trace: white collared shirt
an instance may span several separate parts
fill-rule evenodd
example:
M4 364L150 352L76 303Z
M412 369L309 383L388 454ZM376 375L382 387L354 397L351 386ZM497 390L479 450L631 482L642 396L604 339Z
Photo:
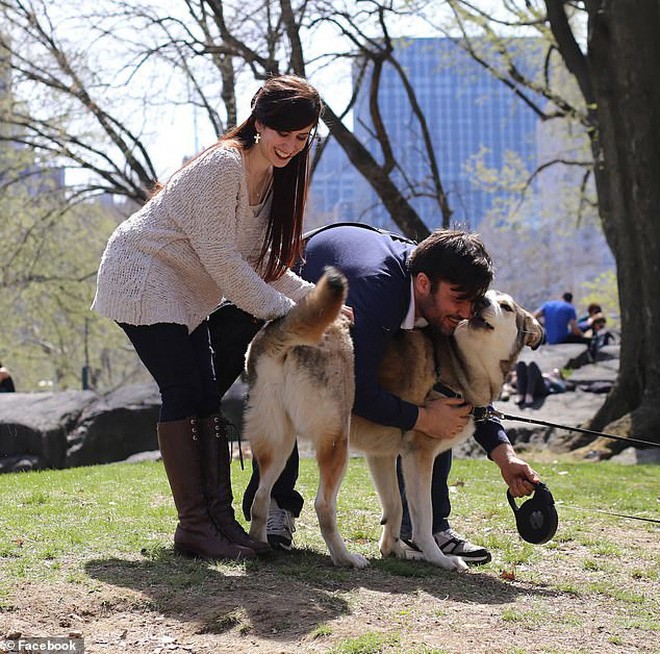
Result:
M415 309L414 286L412 277L411 276L410 284L411 288L409 309L401 325L401 329L408 330L416 328L420 328L428 326L427 320L422 317L415 319Z

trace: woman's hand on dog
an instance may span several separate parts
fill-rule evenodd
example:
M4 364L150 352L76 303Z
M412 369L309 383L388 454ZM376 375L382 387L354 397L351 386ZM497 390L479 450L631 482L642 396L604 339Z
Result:
M343 304L340 311L340 315L348 321L351 326L354 324L354 312L352 307Z
M423 432L431 438L442 439L449 439L455 437L467 426L472 406L465 403L463 399L457 398L440 398L429 402L426 406L419 407L418 419L413 429Z

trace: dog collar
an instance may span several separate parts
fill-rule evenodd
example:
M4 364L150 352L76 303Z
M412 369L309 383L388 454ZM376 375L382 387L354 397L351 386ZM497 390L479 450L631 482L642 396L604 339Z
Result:
M514 513L518 532L525 541L534 544L542 544L550 540L556 532L558 525L558 516L555 506L553 497L547 486L540 481L536 487L534 495L519 507L516 504L514 499L509 490L507 490L508 501Z
M443 384L442 382L438 381L433 385L433 390L439 393L448 398L461 398L462 396L451 388Z
M481 422L486 420L490 418L492 414L491 413L491 406L483 406L481 407L473 407L471 414L476 422Z
M492 406L483 406L481 407L473 407L471 414L476 422L484 421L491 417ZM438 381L433 385L433 390L449 398L461 398L462 396L451 388Z

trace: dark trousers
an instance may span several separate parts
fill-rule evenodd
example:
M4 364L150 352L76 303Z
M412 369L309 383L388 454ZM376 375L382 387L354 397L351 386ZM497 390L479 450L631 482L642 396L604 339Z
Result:
M137 326L120 323L120 327L124 330L141 360L158 385L161 397L160 422L166 422L182 420L191 416L206 417L220 410L220 398L214 376L207 326L205 321L190 334L186 326L172 323L161 323Z
M452 451L448 450L435 457L432 476L431 495L433 522L432 532L444 531L449 528L448 518L451 511L451 506L447 482L451 468L452 460ZM412 534L412 527L405 492L405 486L399 458L397 462L397 475L403 503L403 516L401 530L401 537L410 538Z
M449 450L439 455L434 462L431 493L433 516L433 533L449 528L448 518L451 511L451 506L447 482L451 467L453 453ZM299 457L296 445L287 462L285 468L275 484L272 491L271 497L275 499L279 507L289 510L296 518L300 515L304 501L301 495L294 489L298 477ZM410 537L412 530L405 494L405 485L400 466L400 460L397 460L397 473L403 506L403 516L401 534L405 537ZM257 466L253 463L253 473L243 498L243 509L246 519L250 520L250 509L259 484L259 475Z
M516 390L519 395L530 395L535 398L545 397L548 393L542 374L538 366L535 362L527 363L520 361L516 364Z
M220 396L222 398L244 370L246 353L250 343L265 322L257 318L228 302L224 302L209 315L207 323L210 339L217 386Z
M244 369L246 352L251 341L265 323L229 303L223 303L209 316L208 323L219 392L222 398ZM299 457L296 445L282 474L273 487L272 496L281 508L285 508L298 518L304 502L302 496L294 489L298 476ZM252 468L253 472L243 498L242 506L246 519L250 520L250 510L259 482L259 470L253 459Z

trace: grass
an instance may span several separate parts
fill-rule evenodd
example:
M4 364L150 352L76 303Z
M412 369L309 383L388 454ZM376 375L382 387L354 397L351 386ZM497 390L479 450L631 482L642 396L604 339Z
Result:
M382 654L386 652L399 651L400 640L398 634L387 634L369 632L362 635L356 638L347 639L338 646L330 650L331 654Z
M586 630L592 619L587 615L573 616L568 607L572 603L607 606L603 619L609 626L605 645L625 649L633 640L660 630L658 581L660 566L657 546L651 554L642 541L657 542L658 525L609 515L615 513L657 519L660 467L560 462L535 466L556 499L560 522L555 539L540 547L520 540L497 468L486 460L456 460L450 478L454 527L493 550L496 560L454 585L455 576L425 564L379 558L380 512L364 459L353 458L337 503L340 528L350 550L361 552L372 561L368 571L339 570L330 566L311 502L319 480L314 462L303 458L298 488L308 501L296 526L297 555L264 562L203 564L173 557L170 543L176 516L161 463L118 464L65 470L3 475L0 479L0 638L4 618L18 615L19 598L26 589L49 586L92 593L111 587L158 589L149 596L111 597L100 607L106 612L166 612L184 596L194 598L203 613L202 597L260 590L275 597L281 588L297 588L311 616L303 637L299 618L267 602L262 611L275 614L269 633L333 653L447 652L459 651L420 632L419 620L437 625L457 618L454 602L480 607L488 621L530 634L546 628L558 632ZM231 605L204 617L197 633L212 637L255 638L255 617L246 606ZM376 629L361 618L365 605L365 591L370 602L406 595L407 601L388 609L389 630ZM249 471L233 466L234 495L239 500L249 478ZM551 648L541 651L590 651L578 635L574 649ZM499 652L533 651L511 641ZM351 618L353 627L350 633L342 632L340 625Z
M175 512L161 464L140 463L129 465L119 464L54 471L5 475L1 477L0 500L6 508L1 519L0 558L4 578L18 575L29 579L49 575L55 563L63 557L156 552L169 542ZM651 466L628 467L615 464L562 464L536 466L553 493L560 516L560 527L551 548L573 540L590 552L586 568L598 569L600 557L620 557L628 547L618 539L609 540L593 528L598 526L630 524L621 518L603 512L612 512L650 518L657 517L658 468ZM539 549L514 537L515 523L495 467L488 461L455 461L450 482L454 521L460 529L500 552L509 563L526 563L538 556ZM377 543L380 533L378 503L363 459L355 458L351 462L339 499L338 513L344 537L354 549L372 557L377 556ZM308 501L298 524L297 545L304 549L324 551L311 502L318 480L314 461L302 460L299 488ZM236 498L240 498L250 473L234 465L233 480ZM658 528L651 523L639 523L639 527L654 533ZM638 574L654 574L643 566Z

